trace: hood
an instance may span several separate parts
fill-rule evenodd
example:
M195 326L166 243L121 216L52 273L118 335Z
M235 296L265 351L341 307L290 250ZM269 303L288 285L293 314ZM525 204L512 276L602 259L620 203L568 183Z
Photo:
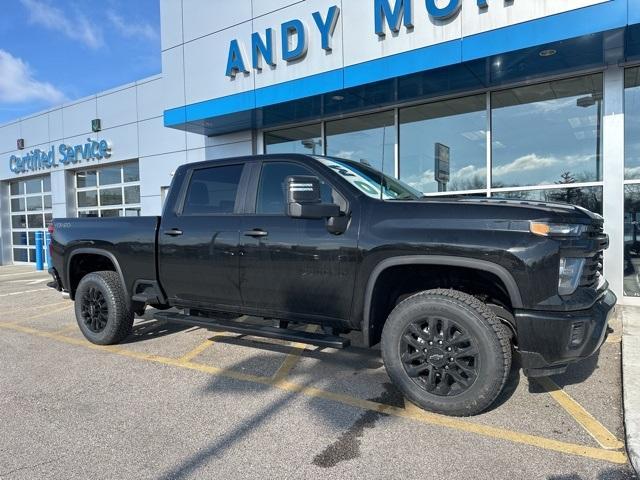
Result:
M447 211L449 215L466 217L470 216L510 220L546 220L561 223L581 223L586 224L599 223L603 220L601 216L582 207L563 203L497 198L469 197L457 196L445 197L426 197L413 201L398 201L397 203L404 205L414 204L429 205L435 210Z

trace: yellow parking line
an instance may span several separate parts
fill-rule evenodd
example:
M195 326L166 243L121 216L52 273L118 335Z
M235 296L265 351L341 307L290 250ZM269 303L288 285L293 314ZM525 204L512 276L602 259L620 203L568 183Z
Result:
M101 346L92 344L83 339L67 337L19 325L4 325L0 324L0 328L8 329L27 334L52 339L69 344L111 353L134 359L187 369L227 378L270 386L285 391L298 393L310 397L321 398L363 409L376 411L390 415L419 421L426 424L445 427L460 431L472 433L488 437L578 456L620 464L628 463L625 451L615 451L569 443L490 426L477 424L462 419L434 414L417 409L406 409L302 385L285 380L275 381L271 378L247 374L231 370L224 370L218 367L191 362L185 362L178 359L132 351L116 346Z
M213 345L214 342L210 339L206 339L206 340L184 355L178 359L183 363L189 362L203 352L208 348Z
M595 439L602 448L613 450L624 448L624 443L619 440L605 427L588 412L576 401L548 377L541 377L534 380L543 387L558 404L582 426L585 431Z
M293 369L297 363L305 349L307 348L307 344L297 342L291 345L291 349L287 356L272 378L275 383L285 379ZM316 331L316 325L308 325L306 329L307 332L312 333Z
M72 332L73 331L79 330L79 328L77 324L72 324L60 329L53 332L56 335L61 335Z

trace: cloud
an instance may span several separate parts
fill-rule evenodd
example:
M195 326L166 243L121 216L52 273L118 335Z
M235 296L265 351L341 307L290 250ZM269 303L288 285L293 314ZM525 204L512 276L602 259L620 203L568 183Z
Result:
M524 156L522 156L507 164L493 167L493 176L500 176L507 175L512 173L535 170L552 166L558 163L560 161L553 157L540 157L536 154L532 153Z
M64 102L65 98L64 94L50 83L38 81L33 77L33 73L29 65L19 58L14 57L10 53L0 49L0 102L5 103L19 103L37 100L44 101L51 104Z
M128 22L120 15L113 11L107 11L107 19L122 36L126 38L142 37L151 40L155 40L158 36L157 32L149 23L140 23Z
M71 17L61 10L43 1L37 0L20 0L22 4L29 12L29 22L58 32L73 40L80 41L86 46L92 49L97 49L104 45L104 40L102 30L88 19L82 12L76 11Z

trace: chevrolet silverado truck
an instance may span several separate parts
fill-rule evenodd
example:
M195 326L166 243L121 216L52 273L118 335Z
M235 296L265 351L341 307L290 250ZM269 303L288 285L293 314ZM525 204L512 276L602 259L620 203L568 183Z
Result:
M336 348L349 346L348 332L359 331L365 346L379 345L388 376L407 398L424 409L453 416L474 415L490 407L503 388L515 355L528 377L562 373L568 365L595 353L603 343L616 299L602 275L603 250L609 245L601 216L571 205L490 198L431 198L361 162L312 155L282 154L229 159L182 165L176 170L161 217L85 218L55 218L51 226L52 286L74 299L78 326L87 339L96 344L115 344L130 335L135 314L142 314L147 306L156 308L155 318L182 324ZM315 331L301 327L315 323Z

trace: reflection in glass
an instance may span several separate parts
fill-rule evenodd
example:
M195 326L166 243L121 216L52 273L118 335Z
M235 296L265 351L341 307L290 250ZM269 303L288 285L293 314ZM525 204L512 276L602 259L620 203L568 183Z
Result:
M27 233L25 232L13 232L12 235L12 241L13 245L27 245Z
M52 218L53 218L51 213L45 213L44 216L45 223L45 227L49 227L47 226L52 222Z
M123 182L132 182L139 181L139 166L137 162L129 164L123 166Z
M16 182L12 182L10 185L10 191L11 195L19 195L24 194L25 188L24 182L23 181L20 181Z
M42 198L44 198L44 208L47 209L51 209L52 207L52 199L51 195L46 195Z
M13 251L13 260L16 262L28 262L28 254L27 249L18 248L14 248Z
M125 204L131 204L140 203L140 186L132 186L130 187L125 187L124 190Z
M268 132L264 134L265 153L290 153L313 154L323 154L323 149L321 135L321 125L318 124L304 126Z
M413 187L425 193L482 189L486 189L486 135L487 119L485 94L400 109L400 178ZM436 156L440 160L444 152L448 152L449 165L448 169L445 161L440 162L439 174L436 179Z
M110 209L108 210L101 210L100 215L102 217L117 217L121 216L121 209Z
M640 297L640 185L625 185L624 210L624 279L623 288L625 296Z
M123 203L122 192L122 188L118 187L119 188L100 189L100 206L113 205L118 205Z
M43 192L50 192L51 190L51 180L50 175L45 175L47 176L43 177Z
M625 105L624 110L625 114L624 118L625 124L625 179L636 179L640 178L640 67L630 68L625 70L625 84L624 99Z
M93 187L97 186L97 173L94 169L94 171L82 171L78 172L76 176L77 182L77 187L80 188Z
M29 214L31 215L27 215L28 227L29 228L42 228L44 227L43 216L42 214Z
M394 153L396 140L395 118L393 110L369 115L364 115L326 123L326 141L327 155L365 163L390 175L394 175L395 169Z
M98 205L97 190L91 190L89 191L83 191L77 192L78 207L82 208L83 207L87 207L96 206Z
M134 216L140 216L140 208L126 208L125 211L125 216L129 217Z
M110 167L104 168L99 171L99 182L101 186L114 184L121 183L121 166Z
M90 210L86 211L79 211L78 213L78 217L82 218L83 217L98 217L98 210Z
M33 197L27 197L27 201L26 203L28 212L29 211L33 211L42 210L42 197L40 196L37 196Z
M41 193L42 189L42 182L40 178L36 179L32 179L25 182L26 188L26 193L28 194Z
M496 192L492 193L492 198L502 198L561 203L566 203L580 206L598 214L602 214L602 187L575 187L573 188L563 188L502 192Z
M26 216L24 215L12 215L12 228L26 228Z
M11 199L11 211L14 212L21 212L25 210L25 203L24 198L13 198L15 199Z
M492 181L494 187L538 185L596 181L601 180L600 139L602 99L602 74L571 78L492 93L492 154L493 158Z

